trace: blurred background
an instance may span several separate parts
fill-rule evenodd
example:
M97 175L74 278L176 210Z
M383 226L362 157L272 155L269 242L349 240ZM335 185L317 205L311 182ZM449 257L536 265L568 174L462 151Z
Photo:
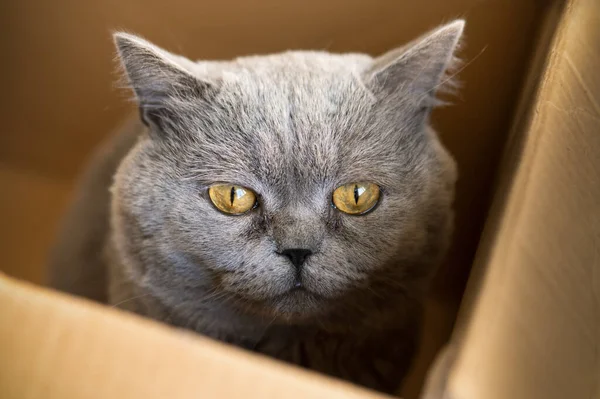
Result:
M464 86L453 107L436 110L433 121L444 142L458 160L460 173L456 206L458 214L455 241L447 261L439 274L430 306L426 341L415 374L418 381L434 353L450 333L487 209L490 188L535 39L539 19L545 11L545 1L539 0L305 0L301 1L269 0L162 0L52 0L2 0L0 7L0 44L2 49L0 110L3 129L0 138L0 271L37 283L44 282L44 262L61 214L68 203L76 178L94 147L132 112L132 105L125 100L130 94L115 89L115 56L110 33L115 30L125 30L139 34L160 46L193 59L217 59L294 49L365 52L375 55L402 44L429 29L458 17L467 19L465 48L459 54L466 64L459 76ZM409 398L418 390L418 382L407 388Z

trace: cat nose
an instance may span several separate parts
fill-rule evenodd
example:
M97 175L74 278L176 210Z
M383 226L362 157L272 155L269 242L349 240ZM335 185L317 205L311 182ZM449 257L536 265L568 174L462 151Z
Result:
M296 248L291 249L286 249L280 252L281 255L288 257L294 266L299 270L305 261L307 257L311 255L312 251L308 249Z

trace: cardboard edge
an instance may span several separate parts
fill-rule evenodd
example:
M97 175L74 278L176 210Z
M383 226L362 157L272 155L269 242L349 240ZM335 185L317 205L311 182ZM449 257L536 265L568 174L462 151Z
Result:
M532 168L540 154L537 143L541 142L545 137L543 132L527 134L545 121L543 107L547 105L546 98L551 98L562 89L557 83L563 71L559 67L564 60L562 50L570 46L569 38L578 20L575 14L576 9L580 14L585 7L594 8L591 1L579 0L570 0L566 2L555 2L552 10L545 22L540 42L547 44L543 52L534 59L511 130L508 143L504 152L496 184L494 200L476 257L474 268L467 287L467 294L461 306L456 328L451 342L459 347L458 353L443 382L446 389L437 399L462 399L467 396L459 396L452 390L459 387L459 380L465 381L466 376L459 372L463 350L459 348L468 342L471 328L479 303L479 292L485 291L488 284L502 285L502 271L495 270L494 281L489 281L487 264L496 246L496 239L504 233L502 221L519 219L521 205L531 193L525 188L530 180ZM513 238L503 249L508 253L517 244ZM471 397L472 387L462 386L461 391ZM526 159L522 156L525 146L531 150ZM488 322L494 319L486 308ZM513 180L519 170L519 181ZM504 258L497 250L494 256ZM600 380L596 380L596 393L598 389ZM517 185L521 187L518 191L514 190Z
M454 329L448 344L444 346L436 358L433 366L428 374L421 399L460 399L452 395L448 388L455 365L460 357L462 345L468 333L471 318L475 312L478 297L485 284L487 272L487 260L498 234L498 222L504 218L507 202L513 183L512 179L518 166L525 167L522 163L522 151L525 139L523 132L527 131L533 122L537 100L544 91L548 89L548 82L552 80L553 66L557 61L553 49L558 45L562 37L561 33L565 28L564 20L568 18L570 2L553 1L549 6L538 31L534 46L536 53L532 58L519 98L494 183L493 200L485 224L474 260L472 270L465 289L465 294L461 302Z
M383 398L387 396L306 370L289 365L135 315L19 281L0 274L0 354L0 397L8 399L39 397L43 388L43 398L90 398L121 397L147 399L164 397L160 393L171 389L169 396L180 398L192 398L201 395L232 398L246 398L250 397L273 398L281 397L283 392L294 392L294 396L305 398ZM132 367L136 369L125 378L121 375ZM148 375L154 375L153 385L147 383ZM98 381L103 381L102 386L95 387Z

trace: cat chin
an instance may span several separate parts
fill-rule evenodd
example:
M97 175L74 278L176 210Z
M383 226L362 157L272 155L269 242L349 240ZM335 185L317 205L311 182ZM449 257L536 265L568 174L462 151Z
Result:
M256 305L254 310L258 313L269 318L274 318L280 322L288 324L301 324L323 315L329 307L326 299L316 294L304 289L293 289L275 297L266 300Z

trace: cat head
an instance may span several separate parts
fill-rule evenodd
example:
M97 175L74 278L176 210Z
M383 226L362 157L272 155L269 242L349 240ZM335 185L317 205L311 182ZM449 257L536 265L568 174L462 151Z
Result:
M113 228L119 253L136 283L170 307L192 312L201 304L218 301L243 312L288 321L309 319L345 307L357 312L380 300L415 295L427 282L445 250L451 229L453 189L456 177L455 165L428 125L429 111L438 104L436 93L445 84L465 22L457 20L376 59L367 55L301 51L239 58L228 62L206 61L194 62L168 52L138 37L121 32L114 37L127 80L136 95L142 120L148 127L148 134L143 136L121 164L113 188Z

